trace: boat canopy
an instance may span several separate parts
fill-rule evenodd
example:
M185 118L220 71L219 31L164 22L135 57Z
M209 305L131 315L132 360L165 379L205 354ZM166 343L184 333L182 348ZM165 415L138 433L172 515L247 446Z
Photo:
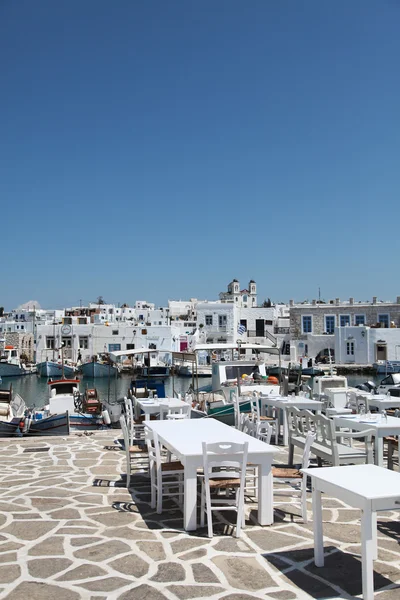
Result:
M112 358L114 358L112 357L118 358L122 356L128 356L138 354L155 353L159 353L161 352L166 353L170 351L163 349L164 350L157 349L145 348L141 348L139 349L134 349L117 351L111 352L109 353Z
M212 343L208 344L203 344L197 345L194 349L195 352L199 351L210 350L232 350L236 349L245 350L247 349L252 350L256 350L259 352L265 352L278 355L280 354L280 349L276 347L260 345L256 344L234 343Z

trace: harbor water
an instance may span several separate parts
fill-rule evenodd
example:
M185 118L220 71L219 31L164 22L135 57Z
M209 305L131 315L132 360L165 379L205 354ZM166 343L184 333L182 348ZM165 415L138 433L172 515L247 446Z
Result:
M20 377L9 377L3 378L0 389L9 389L12 383L13 391L17 393L24 399L27 406L39 408L48 403L48 391L47 378L38 376L34 374ZM96 388L101 400L108 400L112 401L122 398L126 396L133 376L128 374L124 374L114 378L98 378L94 379L78 376L80 380L80 391L82 392L87 388ZM188 377L168 377L165 381L166 394L172 396L174 389L176 393L185 394L188 390L191 383L192 379ZM202 378L199 383L199 387L211 386L211 378Z
M38 375L34 374L20 377L5 377L0 385L0 389L9 389L11 383L14 392L18 393L24 400L27 406L39 408L48 403L48 391L47 378L36 376ZM100 399L113 401L122 398L127 395L132 377L126 373L115 378L110 379L106 378L100 378L92 379L79 376L80 382L80 391L82 392L87 388L96 388L98 392ZM174 391L183 395L187 392L192 381L190 377L168 377L165 381L166 394L172 396ZM354 386L368 380L379 383L384 376L378 376L355 375L347 377L349 386ZM198 382L201 389L211 390L211 378L203 378Z

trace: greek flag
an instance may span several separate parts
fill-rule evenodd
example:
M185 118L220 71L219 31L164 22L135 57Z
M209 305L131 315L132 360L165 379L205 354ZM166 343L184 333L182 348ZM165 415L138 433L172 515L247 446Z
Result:
M241 335L245 333L246 331L246 326L241 324L239 324L238 327L237 331L239 335Z

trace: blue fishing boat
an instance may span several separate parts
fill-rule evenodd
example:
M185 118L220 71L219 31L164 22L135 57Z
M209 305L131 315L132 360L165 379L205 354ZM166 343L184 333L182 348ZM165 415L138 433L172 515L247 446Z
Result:
M83 377L94 378L98 378L100 377L105 378L112 377L116 377L118 373L118 370L116 366L107 362L101 362L97 360L92 360L81 365L80 370L83 376Z
M68 378L73 377L75 372L75 368L65 364L59 363L52 361L44 361L37 364L37 374L43 377L51 378L58 377L62 377L64 371L64 376Z

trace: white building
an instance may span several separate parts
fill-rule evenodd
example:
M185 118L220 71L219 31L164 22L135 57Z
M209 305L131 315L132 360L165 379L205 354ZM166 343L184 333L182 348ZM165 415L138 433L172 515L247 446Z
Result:
M363 326L345 326L335 328L335 362L341 364L355 363L356 364L372 364L378 361L400 361L400 328L374 328Z

